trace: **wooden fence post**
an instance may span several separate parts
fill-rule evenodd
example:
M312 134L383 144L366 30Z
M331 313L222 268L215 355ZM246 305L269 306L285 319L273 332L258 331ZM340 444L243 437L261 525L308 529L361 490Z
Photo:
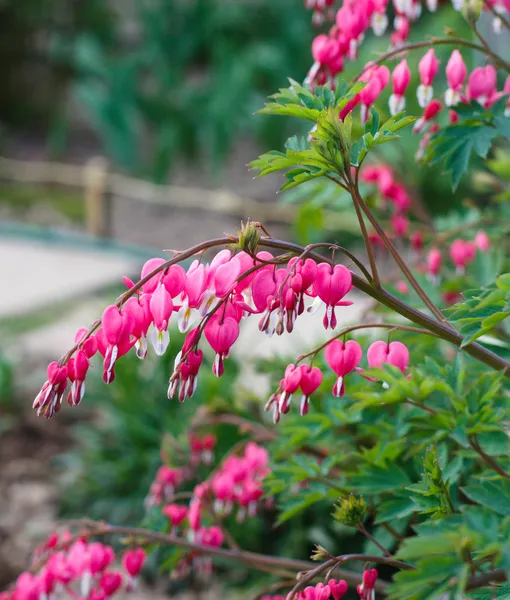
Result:
M93 236L110 237L112 233L111 220L111 197L108 188L108 163L106 159L102 157L94 157L85 165L83 173L84 181L84 192L86 223L86 230L88 234Z

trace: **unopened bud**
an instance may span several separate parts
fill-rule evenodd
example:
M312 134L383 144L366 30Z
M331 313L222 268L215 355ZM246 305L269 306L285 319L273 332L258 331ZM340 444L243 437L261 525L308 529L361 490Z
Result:
M481 14L484 5L483 0L464 0L462 11L462 13L467 22L472 25L478 20Z
M327 560L331 558L331 554L323 547L320 545L316 545L310 557L312 561L323 561Z
M238 249L245 252L250 255L254 255L255 254L259 244L261 236L260 225L248 220L246 224L242 223L241 228L238 232Z
M335 506L335 510L332 517L337 521L347 526L353 527L357 527L363 523L367 509L366 501L361 496L358 498L352 494L347 497L339 500L338 504Z

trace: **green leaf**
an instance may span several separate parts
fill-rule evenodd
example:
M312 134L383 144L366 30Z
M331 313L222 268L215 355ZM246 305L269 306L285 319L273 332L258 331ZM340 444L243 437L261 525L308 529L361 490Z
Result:
M463 174L467 171L472 154L477 154L483 158L486 157L493 141L498 135L498 130L490 125L475 121L468 124L451 125L443 128L432 136L424 161L434 164L442 161L446 172L451 174L453 190L457 187Z
M408 516L414 512L416 507L410 498L401 498L395 497L381 502L377 509L377 516L376 523L381 523L401 519Z
M294 517L307 508L317 503L325 500L326 495L318 491L301 496L298 500L287 504L282 507L282 511L279 516L277 523L279 525Z
M495 282L478 290L470 290L463 296L467 299L458 303L445 311L450 322L460 324L460 332L464 337L461 347L464 347L481 336L487 333L510 315L510 290L506 289L508 274L503 274L498 277Z
M391 132L395 132L400 130L414 123L419 119L415 116L405 116L405 112L400 112L389 119L384 123L380 126L380 131L384 132L386 131Z
M510 140L510 117L502 115L495 117L494 122L495 126L498 130L499 134L509 140Z
M310 149L310 145L306 138L302 136L299 137L295 135L287 139L285 144L285 148L299 152Z
M348 479L348 484L353 491L370 494L386 492L404 488L411 483L407 474L399 467L394 464L391 468L385 469L379 467L371 466L364 468L362 473L351 475Z
M452 512L448 481L445 481L438 459L437 449L434 447L428 449L425 456L423 466L424 470L421 481L417 484L412 485L407 487L407 489L425 498L413 496L411 498L415 503L418 508L418 512L429 515L433 519L437 519L446 516Z
M490 588L477 590L470 592L470 596L471 600L510 600L510 583L508 582L496 586L496 588L492 587Z
M277 103L266 103L264 107L258 110L256 114L267 115L275 115L296 117L309 120L315 123L318 121L320 115L320 111L295 104L290 104L284 105Z
M510 516L510 481L499 480L494 482L490 481L484 481L478 484L467 485L462 488L463 493L473 501L503 516Z

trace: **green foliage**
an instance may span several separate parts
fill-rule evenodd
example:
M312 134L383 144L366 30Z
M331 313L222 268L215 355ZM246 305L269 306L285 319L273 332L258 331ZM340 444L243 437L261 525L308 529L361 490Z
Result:
M351 527L357 527L363 524L367 511L367 506L363 497L357 497L351 494L345 498L340 499L335 507L333 518L341 524Z
M495 482L491 481L482 481L477 484L472 484L462 488L463 493L471 500L505 517L510 515L510 481L499 480ZM510 450L509 444L507 439L507 451Z
M507 98L505 95L489 109L485 109L475 101L470 104L462 104L456 107L456 111L460 116L459 123L443 127L436 133L432 137L427 150L425 161L431 164L441 163L446 173L451 174L453 189L457 187L463 175L467 171L472 155L477 155L482 158L486 158L493 143L498 138L503 137L510 141L510 126L508 120L504 115Z
M464 336L462 348L493 329L510 315L510 272L498 277L495 282L478 290L468 290L462 293L465 301L458 303L446 311L450 322L460 325L460 331Z
M419 483L410 486L406 488L415 494L411 498L418 508L420 514L429 514L431 519L439 519L451 514L454 510L450 497L448 481L444 480L436 448L435 447L427 450L424 461L422 479Z
M225 398L232 397L231 389L235 376L235 363L226 377L219 380L212 375L206 364L200 388L193 400L182 405L166 398L168 374L172 369L167 361L161 359L141 361L129 354L117 363L115 384L106 388L99 377L88 380L87 401L83 408L92 407L100 410L100 420L82 421L73 429L78 448L59 458L58 463L65 471L64 490L61 506L62 514L66 516L87 515L91 518L108 519L115 523L126 523L140 520L144 513L144 500L161 461L160 449L163 436L168 434L173 439L185 438L197 404L222 404ZM239 438L226 433L220 451Z
M353 139L353 118L351 112L341 121L340 116L341 111L359 92L365 84L357 83L350 87L344 82L340 82L334 92L328 87L322 87L314 92L290 79L290 86L281 90L271 98L276 101L265 104L258 114L291 116L311 121L314 125L309 135L309 141L295 136L289 139L286 144L286 153L271 151L251 162L249 166L262 176L285 169L287 182L281 186L280 191L284 191L311 180L324 176L336 181L352 166L360 166L370 150L380 145L398 138L397 131L413 123L416 119L410 116L406 117L401 113L389 119L380 126L379 114L373 109L362 134L358 139Z
M372 383L350 374L347 395L339 400L330 396L333 378L326 377L319 393L313 397L314 407L304 419L290 413L278 426L281 436L269 448L275 464L267 486L269 494L276 496L283 520L293 523L315 506L319 514L329 513L345 527L363 521L377 541L414 568L394 575L390 598L416 600L436 600L439 594L462 595L471 573L468 556L480 564L481 572L504 566L508 549L504 516L509 514L507 483L484 462L469 443L475 434L484 453L497 459L504 470L510 468L508 439L504 423L508 409L505 379L499 374L490 372L460 354L456 361L444 361L440 359L441 347L434 338L416 338L416 345L407 337L408 346L413 348L413 366L409 378L393 367L365 370L365 374L377 380ZM364 552L381 555L381 549L368 540L362 547ZM318 448L328 458L323 460L306 454L306 448ZM273 363L267 368L279 375L284 364ZM401 544L385 527L405 537ZM325 544L327 550L334 553L335 543ZM354 533L354 541L349 543L349 551L358 539L359 533ZM290 498L289 489L299 489L299 493ZM345 545L340 545L340 553L345 553ZM335 508L335 495L341 497Z
M266 146L281 144L286 136L285 124L270 124L264 120L253 119L253 113L260 100L282 84L290 73L303 77L309 62L308 42L312 39L308 15L303 6L291 0L231 3L226 8L222 0L198 0L194 2L169 2L162 0L148 2L144 0L125 7L111 8L107 34L92 23L77 32L55 30L50 58L62 70L71 73L71 92L83 108L87 119L100 137L109 156L124 169L140 173L156 181L164 181L176 160L185 157L205 157L216 170L239 135L252 134ZM135 34L126 36L127 28Z

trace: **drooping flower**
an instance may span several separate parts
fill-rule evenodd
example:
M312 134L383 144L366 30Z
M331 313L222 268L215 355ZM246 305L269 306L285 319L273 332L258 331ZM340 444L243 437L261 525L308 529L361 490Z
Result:
M414 124L413 131L415 133L421 132L428 123L437 116L442 109L441 103L436 99L434 99L426 106L423 114L421 118Z
M166 506L162 510L162 514L168 517L173 527L178 527L187 517L188 513L188 509L185 505L175 504L171 504Z
M438 275L441 269L442 263L442 255L439 249L435 248L432 248L427 256L427 270L430 276L435 279Z
M444 99L447 106L455 106L461 100L461 93L467 74L467 68L460 52L456 48L452 53L446 67L446 74L449 87L445 93Z
M450 246L450 256L457 269L458 274L464 273L465 267L469 265L474 260L476 253L476 246L474 242L467 241L460 239L455 239Z
M421 83L417 90L417 96L419 104L424 109L431 101L433 97L433 89L432 84L434 79L437 74L439 65L439 60L436 58L434 49L432 47L421 59L418 67Z
M228 355L230 349L237 339L239 335L239 324L235 319L229 316L222 317L215 314L208 321L204 329L205 336L211 347L216 353L216 358L213 365L213 373L218 377L224 373L224 360Z
M488 66L475 68L469 76L467 88L467 96L468 100L475 100L484 107L489 107L497 97L496 83L497 77L495 68L491 65L486 65Z
M348 590L348 583L344 580L338 580L330 579L327 583L328 587L329 587L334 600L341 600Z
M302 391L302 396L300 404L300 414L303 416L307 414L309 409L310 397L320 386L322 382L322 371L317 367L312 367L303 364L299 367L301 371L300 387Z
M474 242L477 248L483 252L487 252L488 251L490 247L490 243L489 238L486 232L482 230L479 230L476 235Z
M393 93L390 97L389 102L389 106L391 115L395 115L404 110L406 102L405 99L405 93L410 82L411 74L405 58L394 69L391 77L393 89Z
M342 397L345 393L344 377L348 374L354 371L360 362L362 357L362 349L358 342L349 339L345 344L340 340L335 340L328 344L325 350L325 357L330 368L338 375L332 391L334 397Z
M122 560L122 564L127 573L133 578L137 576L140 572L145 562L146 558L146 553L144 549L140 548L138 548L131 550L127 550L123 555Z
M352 273L344 266L339 264L333 266L326 263L320 263L317 269L317 276L313 286L316 295L323 301L326 306L326 310L323 323L326 330L330 326L332 330L336 327L337 323L335 312L335 307L350 304L350 302L342 301L345 296L352 288Z
M404 374L406 370L410 359L408 348L402 343L397 341L389 343L382 341L375 342L368 348L367 353L368 366L371 368L379 368L384 364L389 364L395 366Z
M279 412L285 414L289 411L292 396L299 388L302 376L302 370L293 364L289 364L286 368L284 376L280 383L280 386L282 390L279 400Z
M173 302L171 296L167 290L163 283L159 283L151 297L149 305L153 323L153 327L149 333L152 344L157 355L162 356L165 352L170 342L170 335L168 330L170 318L173 311Z

